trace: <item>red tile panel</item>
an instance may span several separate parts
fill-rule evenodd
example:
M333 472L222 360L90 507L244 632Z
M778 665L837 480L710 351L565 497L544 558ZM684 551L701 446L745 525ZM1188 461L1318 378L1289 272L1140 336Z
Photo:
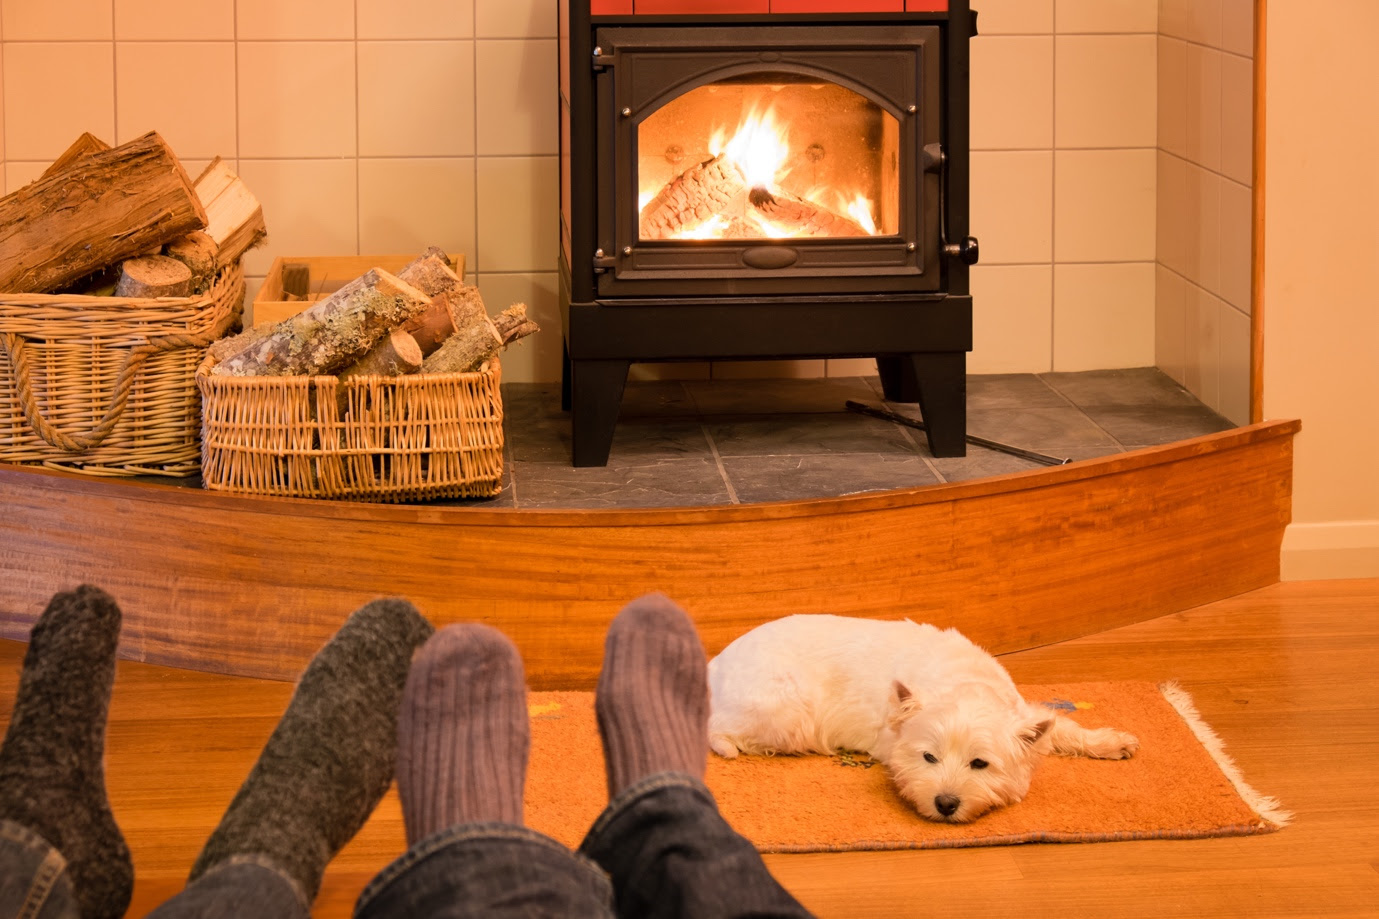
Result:
M634 0L591 0L591 15L631 15L634 11Z
M900 12L905 10L904 0L770 0L770 11L774 13L827 13Z
M949 7L948 0L906 0L905 11L916 12L947 12Z
M770 12L770 0L635 0L635 13L640 14L734 14Z

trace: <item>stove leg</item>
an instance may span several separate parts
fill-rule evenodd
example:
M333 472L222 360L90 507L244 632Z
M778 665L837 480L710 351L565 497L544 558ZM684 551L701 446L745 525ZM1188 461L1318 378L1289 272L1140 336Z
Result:
M966 455L966 352L929 352L910 354L907 365L917 388L917 399L925 426L930 453L935 457L961 457Z
M578 467L606 466L631 361L624 360L570 360L565 374L570 397L571 411L573 466Z
M913 403L919 401L918 388L912 368L906 354L897 356L879 356L876 360L885 400L892 402L906 402Z

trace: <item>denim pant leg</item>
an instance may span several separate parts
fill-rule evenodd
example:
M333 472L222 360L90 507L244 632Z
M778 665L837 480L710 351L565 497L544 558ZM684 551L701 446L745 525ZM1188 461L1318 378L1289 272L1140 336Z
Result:
M355 910L356 919L549 919L613 919L611 888L607 877L596 865L546 836L521 826L498 823L460 824L423 839L386 868L363 890Z
M618 795L595 823L579 850L596 862L612 877L618 915L630 919L731 919L735 917L810 917L810 913L772 877L754 846L723 820L707 787L685 774L664 773L641 780Z
M8 820L0 819L0 919L78 919L79 914L65 859L60 852L39 835L26 827Z
M311 907L299 884L275 867L271 861L252 855L232 857L213 867L179 893L148 914L148 919L283 919L308 919Z

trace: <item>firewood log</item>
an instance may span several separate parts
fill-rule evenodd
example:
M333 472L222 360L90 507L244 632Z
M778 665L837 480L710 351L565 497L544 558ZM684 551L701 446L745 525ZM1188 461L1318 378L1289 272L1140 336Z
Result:
M217 267L222 268L235 262L247 251L262 242L267 233L261 205L236 173L221 158L216 157L197 179L195 185L196 192L205 206L207 217L206 231L217 243Z
M413 335L424 357L434 353L444 341L456 332L458 325L452 304L454 293L463 287L463 281L449 268L448 259L443 250L433 247L399 271L398 277L420 290L432 299L432 304L425 312L411 319L403 329Z
M180 262L188 268L191 274L192 292L196 294L204 293L213 283L217 268L218 246L210 235L202 231L198 231L170 242L164 246L163 254Z
M721 155L690 168L668 183L642 211L640 221L640 238L650 240L680 238L684 231L693 229L718 214L728 220L734 211L740 211L748 188L745 179L736 165Z
M42 179L64 170L73 164L90 155L111 149L109 144L87 132L79 137L51 164L40 177Z
M868 235L865 229L851 218L787 192L771 192L755 186L749 191L748 200L752 207L784 235L790 237L855 237Z
M163 255L151 255L125 260L122 264L120 277L113 294L118 297L143 298L174 297L190 297L193 284L192 270L181 261Z
M402 329L396 329L380 341L358 361L334 374L341 380L356 376L367 375L398 376L417 372L422 367L423 355L414 337Z
M462 327L422 364L421 373L474 372L513 341L539 330L539 326L527 318L525 304L517 303L505 310L495 319L490 319L486 314Z
M267 335L227 358L213 369L213 373L247 376L305 375L330 374L353 363L365 354L381 339L429 306L431 301L421 292L381 269L373 269L344 286L329 297L271 327Z
M113 263L157 249L169 241L206 225L207 215L177 157L155 131L118 147L85 156L59 172L34 182L0 200L0 290L15 292L49 292Z

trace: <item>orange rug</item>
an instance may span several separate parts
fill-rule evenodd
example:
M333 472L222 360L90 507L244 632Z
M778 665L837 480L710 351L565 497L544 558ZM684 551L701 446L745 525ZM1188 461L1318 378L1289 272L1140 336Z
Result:
M938 824L921 818L897 796L884 767L861 755L742 757L729 761L710 754L706 780L728 822L765 853L961 847L1039 842L1079 842L1245 835L1276 831L1291 818L1274 800L1258 794L1245 783L1210 729L1198 717L1189 696L1174 684L1107 682L1020 687L1026 699L1047 704L1088 727L1110 725L1137 734L1142 747L1131 761L1104 761L1049 756L1040 761L1026 800L963 825ZM526 824L574 848L608 801L591 693L553 692L531 694L532 740L526 799Z

